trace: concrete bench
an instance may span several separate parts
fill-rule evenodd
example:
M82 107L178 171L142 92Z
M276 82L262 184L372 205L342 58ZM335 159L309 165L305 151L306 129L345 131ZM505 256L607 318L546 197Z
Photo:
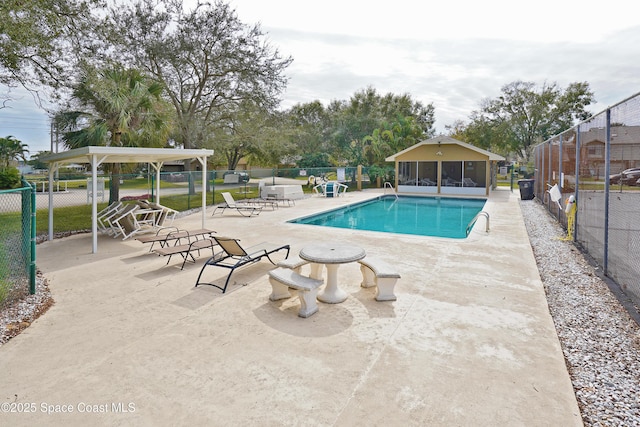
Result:
M400 274L396 272L393 267L382 260L367 256L367 257L359 261L363 279L361 286L365 288L377 286L376 301L394 301L397 299L394 293L394 288L397 281L400 277Z
M292 256L275 264L279 267L290 269L294 271L299 274L301 274L301 268L305 265L309 263L308 261L302 259L297 256Z
M269 280L272 287L272 293L270 296L270 300L274 301L291 297L289 292L289 288L297 289L301 305L298 316L305 318L309 317L318 311L318 306L316 300L318 289L324 282L320 280L303 276L290 269L280 267L273 270L269 271Z
M297 256L294 256L277 263L277 266L285 268L291 269L297 273L302 275L301 271L302 267L307 264L310 264L310 277L316 279L323 280L323 276L322 272L323 264L311 263L308 261L302 259Z

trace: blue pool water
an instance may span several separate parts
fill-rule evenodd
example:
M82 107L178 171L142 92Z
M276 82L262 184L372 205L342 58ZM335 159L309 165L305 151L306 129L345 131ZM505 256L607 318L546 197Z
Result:
M467 238L467 227L472 220L484 207L486 199L461 199L453 198L400 196L396 200L395 196L383 197L311 216L296 219L288 222L340 228L418 235L454 238Z

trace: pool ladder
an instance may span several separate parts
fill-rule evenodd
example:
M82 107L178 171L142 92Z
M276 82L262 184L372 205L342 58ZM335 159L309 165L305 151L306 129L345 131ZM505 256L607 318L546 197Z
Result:
M390 182L386 181L384 184L384 193L386 196L386 191L388 187L391 190L395 196L396 200L398 199L398 195L393 186Z
M486 230L484 230L488 233L490 229L490 218L489 214L485 211L480 211L470 222L466 228L466 235L467 237L470 233L472 228L477 221L482 215L486 218Z

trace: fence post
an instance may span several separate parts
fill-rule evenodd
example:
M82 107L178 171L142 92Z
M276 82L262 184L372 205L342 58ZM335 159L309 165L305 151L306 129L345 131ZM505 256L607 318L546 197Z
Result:
M605 137L605 160L604 205L604 221L603 228L604 226L603 247L603 273L608 276L608 247L609 225L609 195L610 157L611 135L611 128L610 124L611 114L611 109L607 109L606 112Z
M564 188L563 167L563 145L564 137L562 133L559 137L558 160L558 178L557 178L561 195L562 197L562 192ZM560 202L561 206L558 206L557 217L558 215L558 221L562 223L562 219L564 214L563 204L562 203L563 201L561 196Z
M26 181L23 176L22 181L23 188L21 192L22 198L22 211L23 231L22 235L23 261L25 264L25 269L29 277L29 293L33 295L36 293L36 204L36 186ZM26 259L27 247L29 254L29 260ZM28 227L24 222L28 221Z
M580 178L580 167L581 133L581 126L578 124L576 127L576 142L575 144L576 148L575 171L575 182L574 195L576 202L576 207L574 217L573 242L577 241L578 232L578 228L579 210L577 209L580 196L579 192Z
M29 275L30 291L32 295L36 293L36 229L36 192L35 188L31 187L30 193L31 197L31 255Z

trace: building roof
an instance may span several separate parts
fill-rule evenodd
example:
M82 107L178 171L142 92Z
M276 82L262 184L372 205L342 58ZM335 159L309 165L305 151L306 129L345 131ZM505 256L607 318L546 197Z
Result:
M439 136L423 141L422 141L395 154L386 158L385 161L395 161L397 157L424 145L449 145L453 144L461 146L473 151L480 153L488 157L489 160L494 161L503 161L506 159L501 156L482 149L461 141L455 139L451 137L442 135L444 136Z
M114 147L89 146L41 157L41 160L48 163L92 163L92 156L96 156L100 159L100 163L153 163L189 159L209 156L213 155L213 150L197 149L140 148L136 147Z

